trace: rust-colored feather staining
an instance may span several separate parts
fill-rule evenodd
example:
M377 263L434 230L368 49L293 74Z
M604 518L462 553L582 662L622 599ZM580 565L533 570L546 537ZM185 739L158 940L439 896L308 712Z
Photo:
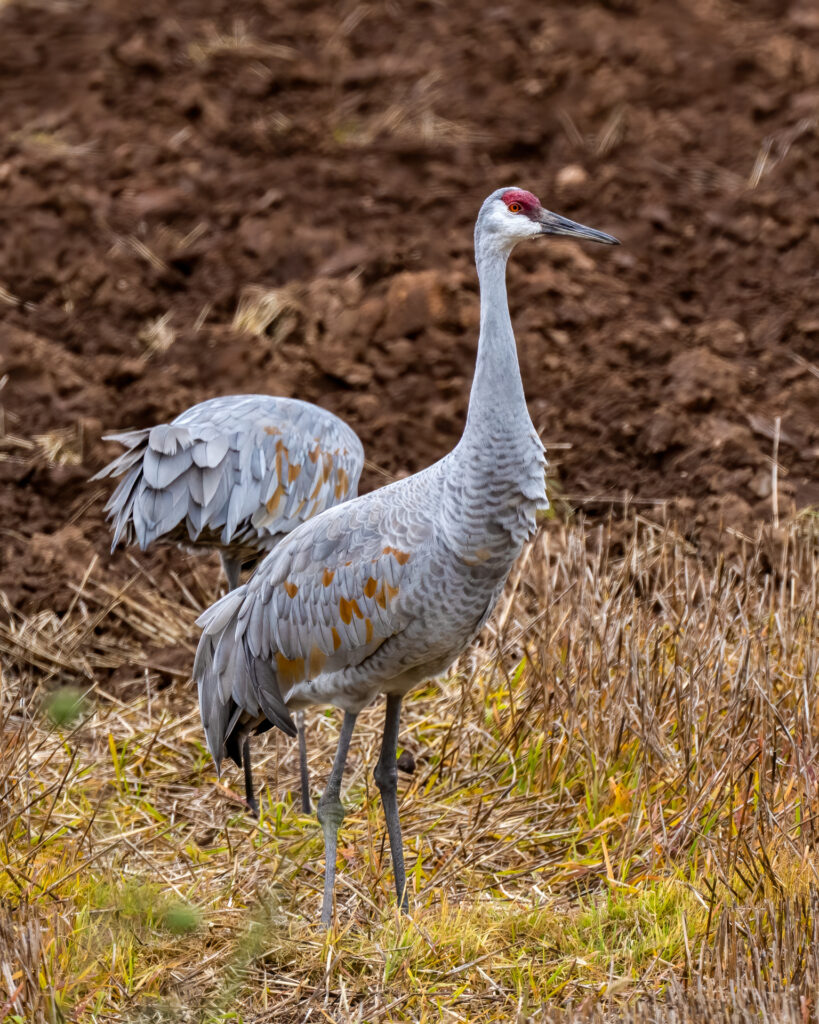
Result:
M294 685L304 679L305 675L305 658L288 659L280 652L276 654L276 663L278 676L281 683L287 686Z
M324 482L321 476L317 474L317 478L314 489L309 496L310 500L314 500L318 495Z
M376 595L376 603L383 609L385 609L388 601L392 600L398 593L399 589L398 587L394 587L385 581L383 581L382 586Z
M350 623L353 615L363 619L363 615L355 599L348 600L343 597L339 601L339 610L342 621L346 624Z
M322 483L326 483L329 479L333 468L333 460L332 456L329 452L323 453Z
M309 678L314 678L322 672L327 659L326 654L315 644L311 647L308 666L309 672Z
M365 639L367 643L371 642L373 638L373 626L372 622L369 618L365 618L365 624L366 634Z
M299 589L297 585L287 580L283 585L285 590L287 594L292 600L296 595Z
M288 474L288 483L293 483L297 479L301 472L302 468L300 464L289 465Z
M266 509L271 514L275 514L279 504L284 494L283 484L279 483L271 497L266 503Z
M277 436L282 434L282 430L278 427L274 425L271 425L264 428L265 433L272 436Z
M369 577L364 587L364 593L367 598L370 599L375 595L378 584L376 579L372 577Z
M484 547L476 550L474 552L471 556L467 555L462 556L461 559L462 563L469 566L474 566L479 565L486 561L490 556L490 550Z
M338 632L335 627L331 627L331 632L333 640L334 651L337 651L341 645L341 641L340 636Z
M347 492L349 485L349 479L347 473L343 468L339 468L337 474L337 483L335 489L335 497L340 500Z
M329 587L333 580L335 575L335 571L328 568L325 568L323 572L322 581L324 587Z
M410 553L401 551L391 546L388 546L384 548L382 553L392 555L400 565L406 564L410 558Z
M314 465L317 461L321 452L320 446L316 444L316 447L308 453L308 457Z

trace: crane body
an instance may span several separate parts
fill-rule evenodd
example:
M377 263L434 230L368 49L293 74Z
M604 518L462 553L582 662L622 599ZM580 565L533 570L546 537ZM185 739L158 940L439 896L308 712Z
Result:
M542 234L565 234L616 245L616 240L545 210L531 193L511 188L495 191L482 206L475 230L476 258L481 294L480 338L466 426L457 447L423 471L327 511L295 529L261 564L248 583L225 596L198 619L203 629L194 668L206 738L218 769L224 755L249 754L248 737L273 725L293 734L290 712L315 704L334 704L345 711L332 773L317 808L325 839L326 860L322 923L331 924L338 828L344 816L339 787L357 714L382 693L386 696L385 731L375 777L382 796L400 906L408 907L397 799L396 747L402 697L414 686L443 672L472 642L491 613L516 558L535 529L537 510L547 507L544 449L528 415L506 296L505 273L508 256L516 242Z
M106 507L114 532L112 551L122 539L144 549L156 542L219 551L230 590L238 586L243 564L255 562L300 524L331 506L355 496L364 461L363 447L356 433L339 417L311 403L286 397L259 395L238 395L213 398L191 407L168 424L107 436L125 446L127 450L94 477L122 476ZM298 716L302 809L310 811L309 789L302 715Z

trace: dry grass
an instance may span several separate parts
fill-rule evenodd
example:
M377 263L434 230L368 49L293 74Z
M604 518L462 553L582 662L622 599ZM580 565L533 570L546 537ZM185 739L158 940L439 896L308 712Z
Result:
M275 348L291 331L302 310L294 289L286 286L281 288L271 289L253 285L248 285L242 289L232 325L235 331L259 337L269 335L272 344Z
M172 323L173 313L169 311L145 325L138 337L145 346L143 358L147 360L155 355L167 352L176 340L176 333Z
M441 86L441 75L437 72L430 72L416 81L391 103L379 111L361 115L358 109L362 98L355 94L350 95L338 107L332 120L332 130L335 141L349 147L368 147L381 138L393 139L399 144L412 147L434 145L439 148L482 141L480 133L466 123L453 121L437 113L436 108L446 105Z
M260 826L243 814L235 770L218 783L204 747L194 693L185 681L159 691L146 645L172 641L193 650L197 601L167 580L154 592L139 576L124 591L106 587L92 566L69 613L25 622L12 614L0 633L4 669L0 714L0 1021L473 1021L809 1021L817 1018L819 904L814 809L817 797L817 520L807 516L728 560L708 565L671 531L636 520L613 541L607 530L547 524L515 573L485 641L442 682L427 685L407 701L401 740L417 759L416 774L400 783L413 912L397 916L381 814L371 777L378 748L381 707L363 713L349 760L335 931L327 938L315 929L323 864L320 831L291 798L298 774L294 749L282 737L257 744L258 777L267 779ZM313 713L308 739L317 789L328 770L338 724L335 711ZM99 681L118 666L117 689ZM48 694L66 683L77 691Z
M54 466L73 466L81 464L84 439L81 425L57 429L52 432L38 435L28 438L4 432L5 420L3 408L0 404L0 462L13 461L21 465L32 466L39 464Z
M193 63L203 63L216 56L233 56L239 58L251 58L259 60L272 59L282 61L294 61L299 53L293 47L264 41L252 35L241 20L236 20L233 25L231 33L227 34L219 31L214 25L210 26L205 36L189 45L188 54Z

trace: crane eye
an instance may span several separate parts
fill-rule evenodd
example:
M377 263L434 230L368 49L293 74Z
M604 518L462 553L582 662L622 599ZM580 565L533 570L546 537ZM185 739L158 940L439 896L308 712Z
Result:
M511 202L508 207L509 212L516 214L522 212L522 205L518 202Z

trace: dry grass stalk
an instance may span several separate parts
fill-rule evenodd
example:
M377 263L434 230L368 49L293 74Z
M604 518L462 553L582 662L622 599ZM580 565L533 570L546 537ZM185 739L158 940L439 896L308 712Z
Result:
M213 56L224 55L233 55L261 60L268 59L291 61L297 59L298 51L288 45L268 43L258 39L250 34L241 20L237 20L234 24L232 32L228 34L219 32L213 26L204 39L191 43L188 48L188 56L196 63L201 63Z
M794 143L807 134L815 133L819 122L815 117L801 118L795 125L783 129L765 138L755 159L754 165L748 177L748 185L751 189L758 187L763 177L768 174L784 161Z
M2 303L16 307L16 306L20 305L21 300L17 296L0 285L0 303Z
M387 137L411 144L447 146L481 142L481 133L466 123L453 121L437 114L435 110L441 99L441 85L439 72L431 72L413 84L404 96L381 111L359 118L354 112L360 98L354 96L340 106L335 116L334 136L337 142L356 147L371 146L379 138Z
M146 348L142 358L147 361L154 355L166 352L173 344L176 338L176 332L172 325L172 312L168 311L160 317L148 323L139 334L139 339L145 344Z
M81 426L78 424L72 427L57 429L49 433L35 435L30 438L0 432L0 461L12 461L28 466L39 464L66 466L78 465L82 462L83 434Z

